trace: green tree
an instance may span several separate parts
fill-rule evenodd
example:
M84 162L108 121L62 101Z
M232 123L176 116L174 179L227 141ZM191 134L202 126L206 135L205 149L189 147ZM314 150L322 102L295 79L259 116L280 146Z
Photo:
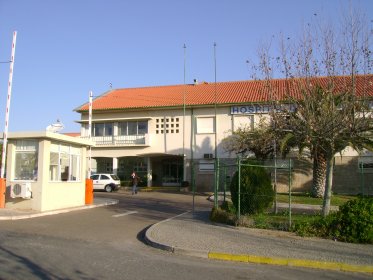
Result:
M232 134L222 140L223 149L229 152L244 155L250 155L250 153L254 154L256 159L262 160L273 157L274 151L275 131L272 129L268 119L261 117L257 125L253 128L247 127L248 126L238 128L234 131L232 131ZM279 147L279 143L277 143L277 147Z

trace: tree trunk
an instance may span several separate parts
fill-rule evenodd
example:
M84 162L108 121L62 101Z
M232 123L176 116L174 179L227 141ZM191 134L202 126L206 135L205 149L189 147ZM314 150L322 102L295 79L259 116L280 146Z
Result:
M328 215L329 215L330 210L330 206L332 190L333 168L334 170L334 157L330 157L332 158L328 159L327 164L326 181L324 198L323 203L322 215L325 217Z
M324 196L325 188L325 184L327 167L327 163L326 158L322 153L318 153L318 155L314 158L313 163L313 174L312 191L311 193L312 197L318 197L320 198Z

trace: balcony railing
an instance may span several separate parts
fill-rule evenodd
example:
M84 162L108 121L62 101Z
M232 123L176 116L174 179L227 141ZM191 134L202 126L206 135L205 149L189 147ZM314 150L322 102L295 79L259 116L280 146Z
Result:
M95 136L91 137L92 141L97 145L95 146L128 146L145 145L149 145L149 139L148 134L144 134L142 135L128 135L106 136ZM86 139L89 137L81 137Z

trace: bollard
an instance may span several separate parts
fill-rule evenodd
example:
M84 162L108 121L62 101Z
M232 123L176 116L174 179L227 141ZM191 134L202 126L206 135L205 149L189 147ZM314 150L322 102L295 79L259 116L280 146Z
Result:
M0 178L0 208L5 208L5 200L6 184L6 179L4 178Z
M86 179L85 190L85 203L86 205L93 204L93 180L91 179Z

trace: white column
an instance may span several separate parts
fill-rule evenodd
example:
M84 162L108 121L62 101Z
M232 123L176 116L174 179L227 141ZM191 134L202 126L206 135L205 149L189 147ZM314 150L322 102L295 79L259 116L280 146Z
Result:
M152 185L152 171L151 160L149 156L147 159L147 187L151 187Z
M113 158L113 174L117 175L118 169L118 158Z

